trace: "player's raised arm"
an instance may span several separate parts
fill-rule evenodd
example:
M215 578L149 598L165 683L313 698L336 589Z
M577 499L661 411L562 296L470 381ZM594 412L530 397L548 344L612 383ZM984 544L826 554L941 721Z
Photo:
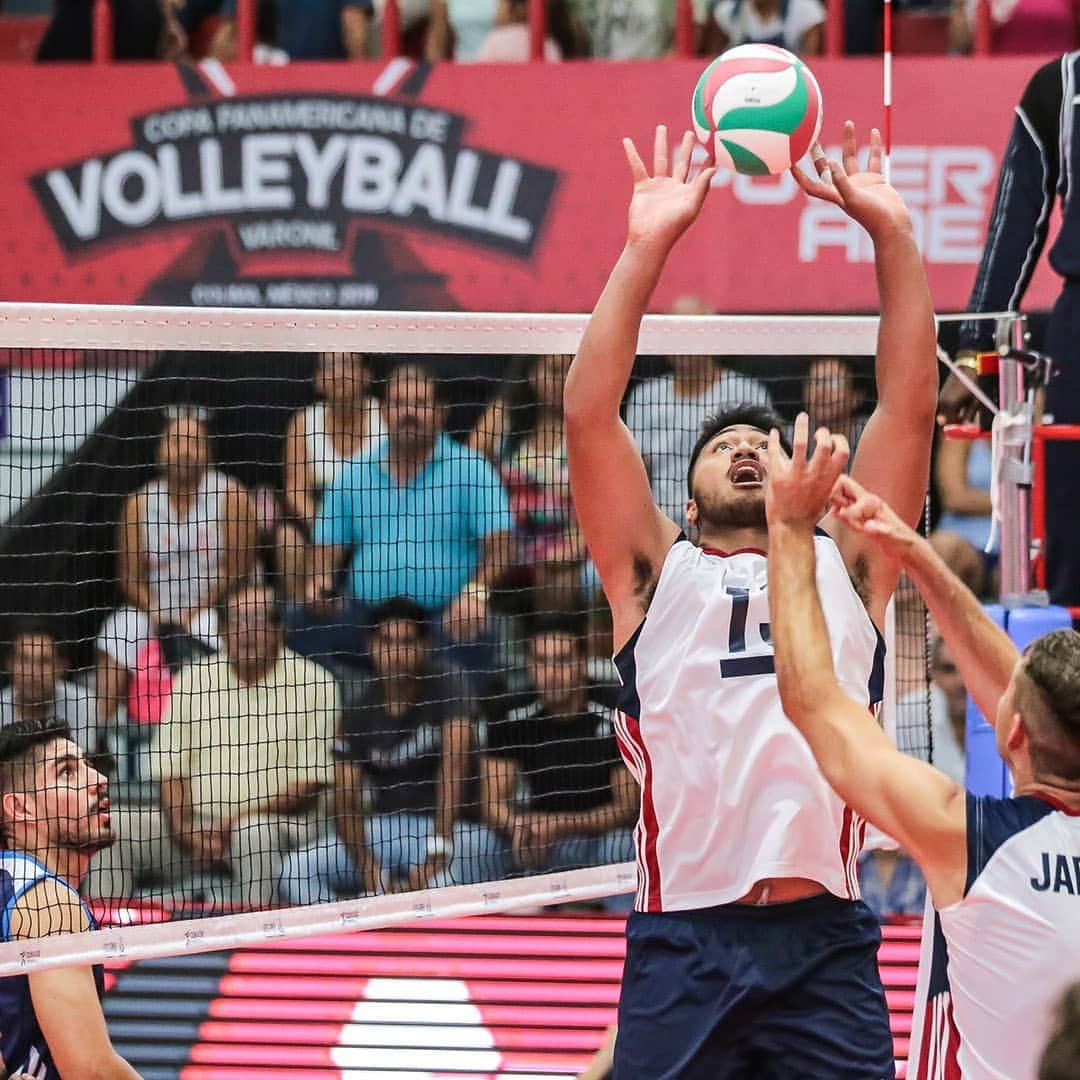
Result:
M848 529L865 537L877 546L883 556L906 569L927 604L935 623L956 660L964 684L984 716L992 725L995 721L998 702L1004 693L1019 657L1018 650L1003 629L991 620L976 597L948 567L925 539L899 518L881 498L869 492L851 477L841 477L832 494L832 515Z
M827 781L850 807L901 843L919 861L938 906L957 901L962 895L966 871L966 807L963 789L946 775L896 750L870 711L845 694L836 679L828 633L816 583L816 557L813 530L824 500L846 464L846 441L819 429L812 459L806 460L807 422L803 414L797 422L792 457L788 459L774 430L770 442L766 507L770 541L769 607L777 676L784 712L806 739Z
M616 645L621 645L636 627L665 553L680 529L655 506L641 456L618 412L634 363L640 323L670 250L701 209L714 168L706 168L693 179L688 178L693 137L688 131L671 162L665 127L656 130L651 176L630 139L623 140L634 184L630 205L626 244L597 303L567 377L563 398L571 486L578 518L612 610Z
M873 241L881 312L876 361L877 404L859 442L851 474L893 506L902 520L913 526L922 514L927 486L936 413L937 376L936 333L931 296L907 209L900 195L884 179L881 172L882 144L877 130L872 131L867 170L859 170L854 124L845 123L842 162L826 161L818 148L814 161L821 178L814 182L795 169L796 178L809 194L834 203L865 228ZM826 525L834 535L876 625L883 626L884 609L896 585L897 569L861 536L833 523Z

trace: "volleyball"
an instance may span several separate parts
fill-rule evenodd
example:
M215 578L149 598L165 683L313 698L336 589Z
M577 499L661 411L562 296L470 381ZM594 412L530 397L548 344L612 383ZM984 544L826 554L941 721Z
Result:
M748 175L780 174L804 156L819 134L822 121L822 97L816 80L809 68L793 53L773 45L749 44L731 48L709 64L699 78L692 97L692 119L699 142L708 147L711 139L717 165Z

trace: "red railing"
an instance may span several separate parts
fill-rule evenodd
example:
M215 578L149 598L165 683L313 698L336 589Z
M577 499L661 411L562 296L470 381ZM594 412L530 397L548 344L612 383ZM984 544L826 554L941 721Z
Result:
M109 63L112 59L112 14L110 0L94 0L93 57L95 63ZM251 62L255 41L256 0L236 0L236 23L237 61ZM676 0L675 55L685 58L695 56L697 32L691 0ZM844 0L827 0L826 43L826 56L837 57L844 55ZM398 0L385 0L382 29L382 54L384 58L401 55L401 26ZM535 60L543 59L546 34L546 0L529 0L530 57ZM978 0L972 46L975 55L989 55L991 44L991 22L989 0Z

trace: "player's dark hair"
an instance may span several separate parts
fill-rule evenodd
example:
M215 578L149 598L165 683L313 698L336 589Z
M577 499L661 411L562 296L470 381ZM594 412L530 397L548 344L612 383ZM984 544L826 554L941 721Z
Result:
M767 435L773 427L779 429L781 445L787 453L791 454L791 445L786 434L786 421L777 413L767 406L751 403L743 403L706 417L702 423L699 436L691 452L687 470L687 493L692 497L692 476L696 461L707 444L719 433L734 426L748 426L758 429Z
M371 613L370 624L373 629L391 621L401 620L411 622L417 627L420 638L426 640L430 635L431 625L430 614L422 605L407 596L400 595L390 598L375 607Z
M1045 1048L1039 1065L1038 1080L1080 1080L1080 981L1067 989L1057 1008L1054 1027Z
M1038 771L1069 781L1080 780L1080 633L1070 629L1062 629L1045 634L1030 644L1024 652L1023 673L1027 680L1018 680L1016 706L1021 715L1034 721L1031 732L1033 764ZM1050 717L1050 730L1039 730L1038 716Z
M574 641L578 652L582 653L586 650L587 632L587 616L582 612L557 612L551 611L535 614L529 619L525 628L526 636L530 644L536 637L547 634L559 634L571 637Z
M57 740L71 739L71 730L67 723L53 718L27 719L15 721L0 728L0 800L5 794L26 790L27 772L39 750ZM0 810L0 842L9 843L11 839L7 823Z

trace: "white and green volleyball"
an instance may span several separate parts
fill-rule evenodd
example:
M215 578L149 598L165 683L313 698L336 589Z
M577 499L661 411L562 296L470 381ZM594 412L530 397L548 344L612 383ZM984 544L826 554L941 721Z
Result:
M808 67L796 56L783 48L762 44L748 44L731 48L710 63L698 80L692 99L692 118L698 139L707 147L711 139L717 164L744 174L761 175L781 173L802 158L819 135L822 119L822 98L817 82Z

